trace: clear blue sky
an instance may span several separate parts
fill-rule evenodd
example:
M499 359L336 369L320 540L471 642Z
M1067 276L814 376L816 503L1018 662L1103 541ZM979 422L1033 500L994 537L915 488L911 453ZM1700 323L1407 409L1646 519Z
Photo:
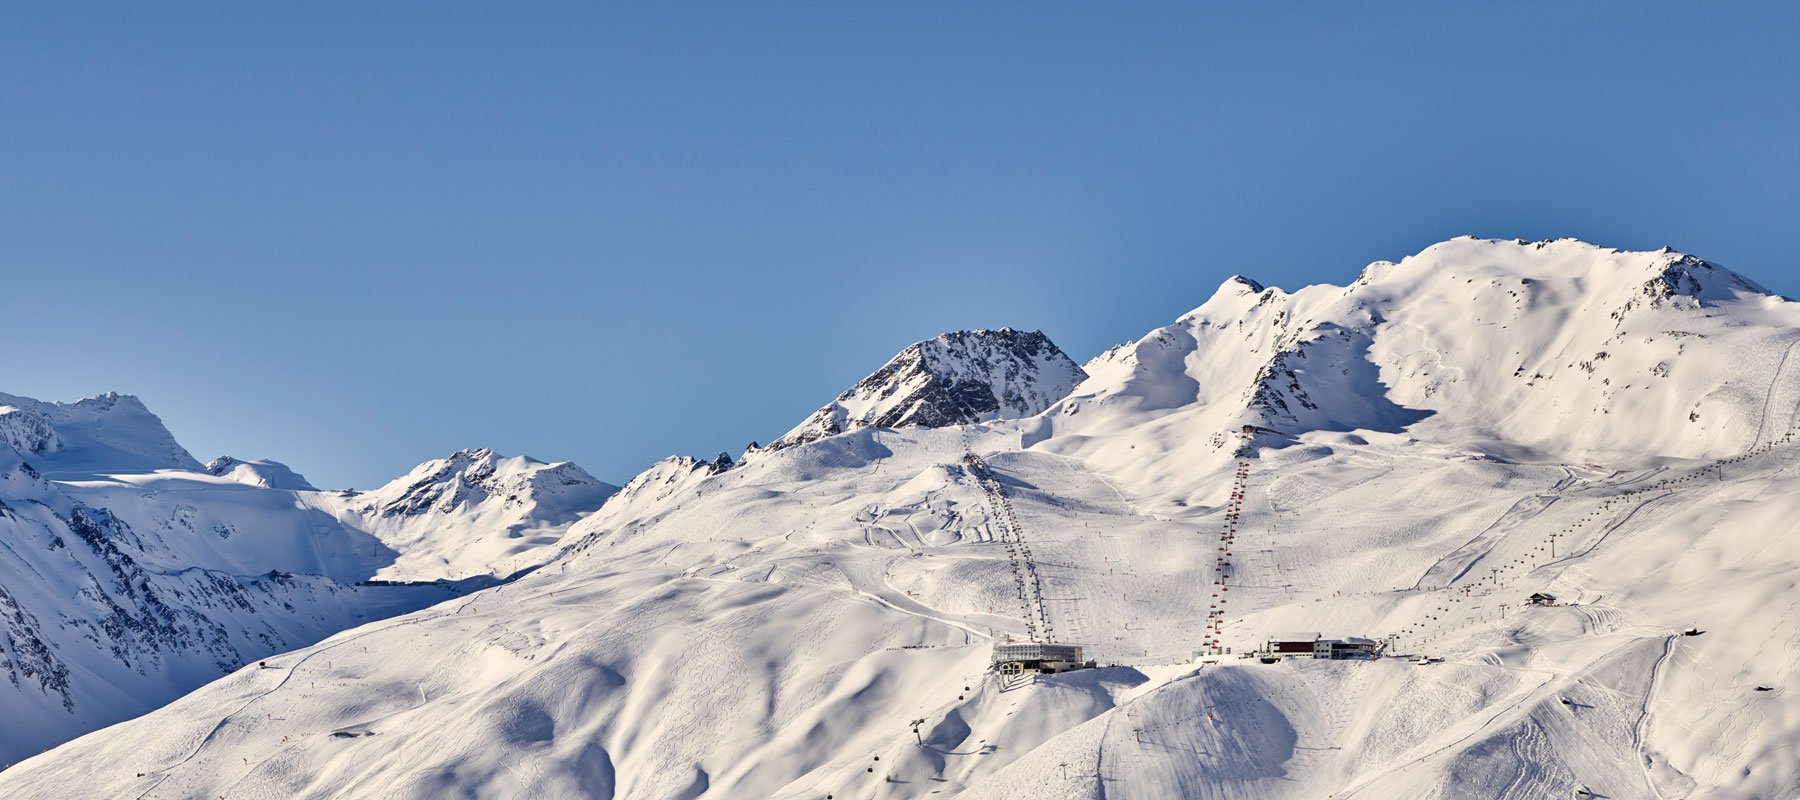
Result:
M1079 360L1176 318L1235 272L1283 287L1350 280L1367 261L1397 258L1459 233L1539 239L1570 235L1625 248L1679 247L1735 268L1787 295L1800 294L1800 13L1793 4L1421 3L1417 4L655 3L635 12L581 4L372 3L12 3L0 17L0 291L7 328L0 391L66 400L110 389L141 395L198 456L276 457L327 486L370 486L462 446L576 461L615 483L669 452L707 454L774 437L908 343L952 328L1040 327Z

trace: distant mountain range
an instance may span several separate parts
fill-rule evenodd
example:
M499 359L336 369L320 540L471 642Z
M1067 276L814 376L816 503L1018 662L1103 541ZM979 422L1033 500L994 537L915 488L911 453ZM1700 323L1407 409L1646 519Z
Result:
M32 721L0 731L0 764L99 726L142 713L249 662L310 643L362 622L423 607L535 564L530 550L555 545L565 526L597 508L614 489L573 466L467 451L423 464L410 475L370 493L320 492L280 462L221 457L202 467L135 396L108 394L68 404L0 394L0 635L0 706L8 719Z

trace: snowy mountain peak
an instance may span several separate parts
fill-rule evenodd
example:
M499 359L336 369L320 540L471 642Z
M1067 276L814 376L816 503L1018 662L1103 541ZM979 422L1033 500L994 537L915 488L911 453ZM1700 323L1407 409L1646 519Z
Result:
M610 494L613 488L593 478L571 462L547 463L525 456L505 457L485 448L460 450L446 458L426 461L402 477L363 496L385 517L416 516L432 513L450 514L494 501L505 507L524 507L549 498L577 500L586 496Z
M33 450L47 468L67 472L146 471L160 469L202 470L202 466L174 438L160 420L137 397L109 392L72 403L50 402L0 393L0 406L11 407L10 422L0 423L0 436L11 442L19 430L34 429L36 433L16 438L29 439L41 447ZM41 431L45 425L52 431L47 438Z
M1674 252L1659 253L1664 259L1657 274L1644 283L1643 292L1653 299L1668 299L1680 296L1691 298L1702 303L1730 299L1742 294L1770 294L1766 289L1753 281L1698 257Z
M1430 246L1397 262L1376 261L1364 273L1365 278L1393 279L1402 275L1416 280L1426 273L1443 272L1466 279L1472 276L1497 276L1544 280L1579 277L1589 281L1625 286L1654 280L1676 294L1769 294L1768 290L1753 281L1709 261L1666 246L1656 251L1631 251L1603 246L1574 238L1535 241L1461 236Z
M264 459L244 461L225 454L206 464L205 469L207 473L250 485L268 488L303 491L318 491L304 477L280 462Z
M1800 305L1771 295L1756 283L1700 258L1665 249L1657 252L1622 251L1572 239L1535 242L1460 237L1395 262L1375 262L1348 286L1313 285L1289 293L1273 288L1255 294L1231 281L1202 306L1171 325L1108 352L1087 366L1091 376L1049 421L1058 433L1107 431L1127 414L1169 410L1206 418L1206 447L1217 453L1234 446L1229 432L1248 424L1287 433L1368 430L1462 438L1521 450L1536 457L1598 460L1626 454L1702 457L1738 451L1785 430L1794 406L1769 387L1787 381L1784 355L1800 328ZM1122 445L1122 458L1142 455L1143 442Z
M679 484L684 484L685 480L693 478L703 478L721 471L712 462L686 455L674 455L663 458L631 479L618 493L623 500L646 494L655 494L658 500L668 495L667 488Z
M1224 281L1214 294L1215 298L1222 296L1231 296L1254 295L1264 293L1266 286L1250 278L1240 275L1233 275Z
M1035 415L1057 402L1087 375L1042 332L1003 329L954 331L910 345L884 365L765 449L775 450L862 428L941 427L1000 419L1013 419Z
M618 488L598 480L571 462L548 463L524 456L506 457L483 448L464 450L420 464L409 473L377 489L345 498L342 517L364 521L372 534L402 555L378 577L411 580L505 574L525 565L534 549L558 542L566 526L599 508Z

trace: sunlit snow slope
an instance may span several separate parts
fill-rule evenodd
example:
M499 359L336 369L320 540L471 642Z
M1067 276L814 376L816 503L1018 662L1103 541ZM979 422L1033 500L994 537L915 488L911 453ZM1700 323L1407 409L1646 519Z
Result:
M486 456L489 469L459 488L494 486L500 496L455 491L417 508L388 513L384 494L322 493L279 462L219 458L203 469L136 397L109 394L71 404L0 395L0 679L0 765L88 731L143 713L263 656L312 643L350 626L437 603L553 556L561 531L611 491L572 466ZM438 534L422 546L416 531L429 528Z
M355 494L335 493L321 502L347 525L368 531L397 552L395 560L375 573L383 580L461 579L473 576L505 576L543 561L559 542L568 526L599 507L618 487L601 482L571 462L547 463L524 456L506 457L481 449L460 451L447 458L426 461L407 474L375 490Z
M1002 329L951 332L908 346L887 363L770 445L778 449L849 431L871 428L937 427L1033 416L1062 398L1087 375L1042 332Z
M1571 241L1532 243L1455 239L1395 264L1373 264L1354 284L1279 292L1238 278L1193 313L1087 365L1088 378L1047 411L1024 419L844 432L764 453L732 468L686 459L661 461L571 528L561 556L509 584L355 629L224 678L146 717L100 731L0 773L4 797L1311 798L1786 797L1800 795L1800 626L1800 541L1788 533L1800 507L1800 367L1786 356L1800 336L1800 307L1704 261L1672 253L1622 253ZM984 673L991 644L1025 629L1008 548L997 541L996 506L964 465L969 450L984 456L1028 541L1055 636L1083 644L1103 668L1008 683ZM1223 638L1237 653L1287 629L1384 638L1389 656L1435 655L1437 664L1193 658L1217 595L1229 595ZM1211 582L1239 460L1248 465L1247 492L1224 591ZM1525 608L1531 592L1555 594L1557 606Z

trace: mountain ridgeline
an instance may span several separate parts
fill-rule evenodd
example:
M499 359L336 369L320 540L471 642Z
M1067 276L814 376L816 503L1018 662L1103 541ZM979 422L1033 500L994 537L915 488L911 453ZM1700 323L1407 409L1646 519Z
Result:
M769 446L776 450L855 430L870 428L944 427L1033 416L1066 396L1087 374L1041 332L1003 329L952 332L908 346L876 372L863 379Z
M411 474L373 492L320 492L298 473L275 461L220 457L201 467L137 397L111 393L73 403L55 403L0 395L0 678L0 714L23 723L0 731L0 764L96 728L155 708L204 683L270 654L300 647L366 621L422 608L542 562L569 524L595 509L615 490L575 467L470 450L423 464Z

